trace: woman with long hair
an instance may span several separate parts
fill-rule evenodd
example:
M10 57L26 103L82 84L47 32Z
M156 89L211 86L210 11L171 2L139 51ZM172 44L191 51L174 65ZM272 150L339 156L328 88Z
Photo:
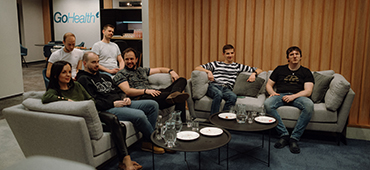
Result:
M81 84L76 81L72 81L71 70L71 63L64 61L58 61L53 64L51 69L50 80L47 90L43 96L41 101L45 104L46 103L58 101L73 101L94 100L84 88ZM120 124L117 117L111 113L103 112L99 112L99 116L101 121L105 123L112 134L112 137L115 143L119 160L123 160L119 164L119 169L129 170L133 170L142 169L141 165L134 161L131 161L131 157L128 153L125 138L126 140L126 130Z

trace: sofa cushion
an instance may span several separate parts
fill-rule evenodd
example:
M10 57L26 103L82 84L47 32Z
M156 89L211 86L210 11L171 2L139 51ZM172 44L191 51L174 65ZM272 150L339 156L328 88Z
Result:
M266 81L262 78L258 77L257 76L254 82L247 82L247 79L251 76L249 75L243 74L239 74L236 80L233 90L234 93L239 96L244 96L257 97L263 84Z
M258 98L252 97L245 96L247 97L241 97L237 99L236 104L246 104L248 109L248 111L252 111L263 112L263 104L266 98L264 94L260 94L256 97ZM212 103L212 98L208 97L209 96L205 96L199 100L195 100L194 107L194 109L199 111L210 112ZM225 102L223 99L222 102L220 104L220 110L222 110L225 103Z
M313 74L315 82L311 96L311 100L315 103L321 103L329 87L329 85L331 81L334 77L332 76L328 76L321 74L317 72L314 72Z
M314 112L312 115L310 122L337 122L338 117L337 116L337 112L330 111L326 109L326 107L324 103L317 103L319 104L314 104ZM282 119L293 120L298 120L299 117L301 113L301 110L295 107L291 106L282 106L277 109L277 111Z
M338 74L334 74L334 77L329 86L329 88L325 96L325 101L326 107L328 110L335 111L340 107L344 99L350 88L350 84L342 75Z
M148 80L150 85L153 89L162 89L166 88L172 84L172 80L170 74L166 73L159 73L148 76Z
M41 99L29 98L28 98L22 102L23 106L29 110L53 113L83 117L85 120L90 136L91 139L97 140L101 138L103 134L103 132L101 122L98 116L98 113L95 107L94 101L90 100L73 102L67 101L61 101L53 102L46 104L42 104L42 103Z
M111 149L115 146L114 142L112 141L111 134L110 132L104 132L102 136L99 140L91 140L92 148L94 157L95 156L97 156Z
M206 93L208 88L208 77L206 73L206 72L195 70L194 70L191 75L192 89L193 99L200 99L205 96Z

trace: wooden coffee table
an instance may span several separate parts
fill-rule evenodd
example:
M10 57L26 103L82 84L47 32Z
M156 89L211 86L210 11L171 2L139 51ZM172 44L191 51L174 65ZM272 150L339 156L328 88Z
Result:
M184 152L185 162L186 160L186 152L198 152L199 154L199 169L201 169L200 162L200 152L202 151L206 151L215 149L219 149L219 159L218 163L220 164L220 150L219 148L223 146L228 144L231 139L231 137L230 133L226 130L222 128L223 132L221 135L215 136L207 136L200 134L200 138L190 141L184 141L177 139L176 144L178 146L176 146L172 148L168 148L164 143L164 139L158 140L155 137L155 133L154 131L151 135L151 139L154 144L160 147L176 151ZM199 130L205 127L215 127L215 125L203 123L199 123ZM191 131L191 127L187 127L187 125L183 123L183 127L181 131ZM153 169L155 169L154 160L154 154L152 154L153 164ZM228 166L228 160L227 162L227 168ZM228 154L228 149L227 151L227 156Z
M256 158L257 159L265 163L267 163L268 167L270 166L270 140L271 134L270 130L277 126L278 122L276 120L274 123L264 124L256 122L255 121L251 124L247 123L247 122L242 124L238 123L237 123L235 119L230 120L219 118L218 114L222 113L226 113L224 112L217 112L219 113L212 114L209 118L210 122L215 125L219 127L224 128L228 130L231 130L245 132L252 132L265 131L269 131L268 140L268 161L266 162L260 159ZM262 132L262 143L261 148L265 147L264 146L264 135ZM271 117L273 117L269 115L265 115Z

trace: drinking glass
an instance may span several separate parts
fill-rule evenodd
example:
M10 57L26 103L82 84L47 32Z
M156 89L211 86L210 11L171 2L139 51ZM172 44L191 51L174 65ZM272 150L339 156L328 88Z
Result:
M247 116L245 111L243 111L239 110L237 113L236 117L237 123L245 123L246 121Z
M171 148L175 147L176 137L177 133L175 129L167 129L167 131L165 133L165 137L167 140L167 144L166 146L170 148Z
M247 120L248 124L252 124L253 122L253 112L248 112Z
M252 116L253 118L257 117L258 113L256 111L252 111Z
M192 123L193 119L192 121L192 116L190 115L186 117L186 121L187 127L190 127L188 128L192 127Z
M237 105L233 105L235 106L231 106L229 112L229 113L233 113L236 114L238 110L238 109Z
M192 124L192 131L198 132L199 130L199 122L197 121L193 121Z

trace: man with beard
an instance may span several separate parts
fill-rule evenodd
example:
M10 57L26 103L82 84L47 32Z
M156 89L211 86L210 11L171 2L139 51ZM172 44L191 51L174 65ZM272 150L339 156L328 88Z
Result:
M138 67L137 64L138 59L136 53L136 51L132 48L127 48L123 53L124 56L125 68L117 73L113 79L113 80L118 87L130 97L133 99L152 99L158 102L159 106L161 110L175 105L175 110L181 110L181 118L183 122L186 120L185 102L189 96L189 94L183 92L188 81L185 78L179 77L177 73L171 69L162 67L154 68L148 68ZM173 82L171 85L164 89L152 89L149 83L148 76L157 73L166 73L170 74Z
M137 129L143 134L144 140L142 144L142 150L147 151L152 151L152 143L148 141L150 141L150 136L154 130L157 118L158 112L158 105L154 100L149 100L131 101L130 98L125 97L125 95L112 81L111 77L105 74L100 74L99 71L100 64L99 63L99 57L93 52L86 52L83 56L84 71L83 69L78 73L77 78L78 81L94 99L97 110L111 113L117 116L120 121L128 121L132 122L136 129ZM161 154L165 152L163 148L160 148L153 145L154 153Z
M114 26L109 24L108 24L104 26L102 31L103 35L103 39L100 41L95 43L92 48L92 51L96 53L99 57L99 64L100 64L99 68L102 72L106 73L111 76L115 74L120 70L124 68L124 62L122 58L120 50L117 44L113 42L111 42L114 32Z
M266 85L266 91L271 95L264 101L264 108L266 109L266 113L271 115L277 119L278 123L276 129L281 138L273 147L280 149L289 144L289 148L292 153L296 154L300 153L300 149L297 143L302 135L311 118L315 106L310 98L314 84L314 77L309 69L300 65L302 55L301 48L294 46L291 47L286 50L286 57L288 60L288 64L279 66L273 71ZM291 135L290 136L280 116L276 110L278 108L287 105L296 107L301 110L301 113ZM276 87L276 92L273 88L274 84Z
M64 47L52 53L48 61L47 69L46 73L46 77L50 78L50 73L52 65L57 61L61 61L61 60L69 62L72 66L72 79L75 80L76 75L79 69L81 69L82 64L81 60L83 55L83 51L78 49L74 49L76 39L74 34L69 32L65 33L63 37L63 41Z

